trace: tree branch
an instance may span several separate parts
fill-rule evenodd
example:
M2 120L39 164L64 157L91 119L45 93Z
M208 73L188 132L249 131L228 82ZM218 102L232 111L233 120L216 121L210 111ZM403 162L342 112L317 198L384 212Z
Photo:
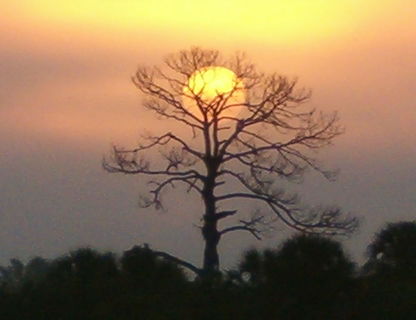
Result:
M258 232L255 228L251 228L246 226L231 226L233 227L229 227L219 232L219 233L221 236L229 232L236 231L247 231L251 233L257 240L261 240L261 238L258 233Z
M236 210L229 210L231 211L226 211L218 212L216 215L216 219L219 220L223 219L230 216L237 214L238 211Z
M190 263L172 255L162 251L156 251L152 250L152 251L155 255L163 258L169 261L186 268L191 271L195 273L197 276L201 276L203 270Z
M340 234L348 234L355 230L358 224L357 218L346 217L342 218L342 214L340 210L336 208L335 209L313 210L308 211L302 210L298 207L296 197L291 197L284 199L281 192L274 194L261 187L258 183L254 189L242 176L233 172L226 172L239 180L242 184L250 193L243 192L229 193L215 198L217 202L234 199L246 199L257 200L267 204L272 211L288 226L296 230L307 233L318 233L331 235Z

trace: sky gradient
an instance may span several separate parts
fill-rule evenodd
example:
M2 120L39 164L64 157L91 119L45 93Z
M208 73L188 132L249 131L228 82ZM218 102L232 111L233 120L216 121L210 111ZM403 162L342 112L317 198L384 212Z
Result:
M157 249L165 250L196 263L201 259L202 240L193 223L198 223L199 207L181 201L173 194L167 211L163 213L140 209L137 204L139 192L144 189L139 177L111 175L101 169L101 160L113 143L132 147L143 130L161 130L164 125L140 107L140 96L130 80L138 65L161 64L164 55L196 45L220 50L225 55L243 50L261 70L298 77L301 85L314 90L310 105L325 111L338 111L347 133L335 140L333 146L320 152L319 157L327 166L341 169L337 182L328 182L312 173L299 188L306 202L313 204L336 204L361 218L361 229L345 243L351 255L358 260L363 259L364 250L376 230L386 221L415 220L416 191L416 109L416 3L412 0L382 1L324 0L257 1L251 5L240 1L170 1L92 0L59 2L43 0L31 1L18 0L3 5L3 17L0 23L0 241L0 265L13 257L25 259L37 255L52 257L80 246L90 246L120 252L144 241ZM225 266L231 266L242 250L251 245L275 245L287 231L282 227L277 236L260 243L243 234L230 236L221 243L220 248Z

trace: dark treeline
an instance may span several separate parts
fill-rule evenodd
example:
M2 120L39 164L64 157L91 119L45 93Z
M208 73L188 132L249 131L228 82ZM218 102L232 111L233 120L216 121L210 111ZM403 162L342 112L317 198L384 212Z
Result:
M368 247L368 259L363 266L357 267L344 252L341 244L334 240L317 236L297 235L287 240L275 249L249 250L244 253L238 266L232 270L225 271L209 281L191 277L178 266L158 256L147 246L137 246L125 252L119 257L112 253L102 253L89 248L78 249L56 259L48 260L36 256L25 264L13 258L8 266L0 267L0 319L118 319L220 319L312 319L416 319L416 222L401 222L388 225L375 235L373 242Z

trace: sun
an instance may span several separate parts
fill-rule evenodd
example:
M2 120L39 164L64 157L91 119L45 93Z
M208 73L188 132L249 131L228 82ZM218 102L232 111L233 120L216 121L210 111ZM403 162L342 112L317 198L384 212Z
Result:
M197 69L189 78L183 91L184 95L184 106L193 114L202 120L205 114L209 120L215 117L232 117L237 115L241 108L241 106L245 99L244 88L243 83L232 70L221 66L211 66Z

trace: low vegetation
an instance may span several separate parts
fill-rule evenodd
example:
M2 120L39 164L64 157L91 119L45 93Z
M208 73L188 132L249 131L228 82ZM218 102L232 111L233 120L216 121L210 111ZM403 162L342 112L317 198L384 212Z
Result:
M0 267L0 319L115 319L119 320L142 319L283 319L416 319L414 300L416 293L416 222L401 222L388 225L377 234L369 245L367 262L362 266L356 266L345 253L341 243L326 237L298 234L272 249L246 251L237 266L231 270L225 270L212 278L192 278L178 265L158 255L147 246L136 246L119 256L109 252L103 253L90 248L82 248L51 260L35 257L25 264L17 259L12 259L8 266Z

